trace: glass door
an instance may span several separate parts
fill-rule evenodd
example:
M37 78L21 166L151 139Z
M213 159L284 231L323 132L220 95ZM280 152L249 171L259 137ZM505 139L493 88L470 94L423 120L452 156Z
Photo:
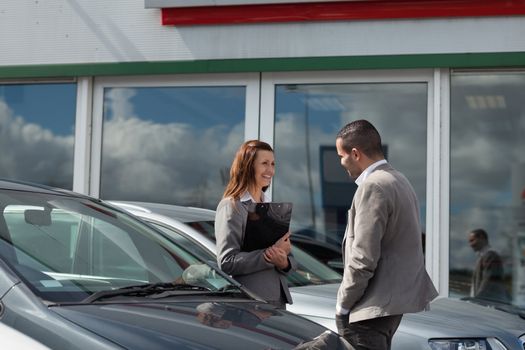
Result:
M430 168L429 157L435 157L429 151L429 145L433 143L433 134L428 131L433 119L433 71L406 71L401 73L361 72L276 73L263 75L261 109L261 138L273 144L276 158L276 173L272 186L272 200L277 201L290 201L294 203L292 223L294 234L301 234L326 242L340 245L344 233L347 216L356 186L341 166L335 148L336 133L348 122L359 119L367 119L373 123L381 134L386 156L389 163L406 175L415 189L420 203L421 233L425 239L427 231L427 183Z

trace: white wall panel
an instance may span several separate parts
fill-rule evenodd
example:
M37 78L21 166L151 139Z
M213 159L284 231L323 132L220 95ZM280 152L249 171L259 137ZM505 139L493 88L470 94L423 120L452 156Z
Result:
M177 27L161 25L161 14L159 9L145 9L143 0L4 0L0 4L0 65L22 65L146 61L158 61L290 57L459 53L525 51L525 17L494 17L455 19L352 21L270 24Z

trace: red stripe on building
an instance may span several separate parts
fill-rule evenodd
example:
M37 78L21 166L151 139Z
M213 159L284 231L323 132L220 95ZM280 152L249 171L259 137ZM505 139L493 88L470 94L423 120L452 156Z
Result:
M374 1L347 1L303 3L217 6L162 8L162 25L189 25L263 23L315 21L362 20L426 18L459 17L477 17L525 15L525 0L399 0L378 0Z

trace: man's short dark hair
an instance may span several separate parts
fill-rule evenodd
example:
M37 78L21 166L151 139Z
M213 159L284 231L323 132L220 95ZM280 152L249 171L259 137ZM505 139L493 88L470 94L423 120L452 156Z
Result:
M488 242L488 236L487 232L483 229L479 228L480 229L475 229L471 231L472 235L473 233L475 237L484 239L484 240Z
M342 139L343 143L342 148L349 153L353 147L364 153L368 157L372 157L380 155L384 156L381 142L381 138L376 128L367 120L357 120L345 125L338 133L336 137Z

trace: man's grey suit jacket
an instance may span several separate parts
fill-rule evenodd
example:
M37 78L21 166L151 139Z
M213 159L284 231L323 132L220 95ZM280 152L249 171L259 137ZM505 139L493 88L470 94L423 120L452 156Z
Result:
M279 303L281 299L281 287L284 292L286 298L285 302L291 304L292 300L287 284L286 273L278 269L272 264L267 262L264 258L262 249L246 252L241 251L248 214L250 206L254 204L251 200L243 202L226 198L219 203L216 211L215 228L217 251L217 260L221 269L266 301ZM297 269L297 264L293 256L289 254L288 258L291 265L290 271Z
M338 292L338 305L350 310L350 323L379 317L420 311L426 308L429 302L437 296L437 292L425 269L422 245L418 203L415 192L406 177L388 164L384 164L377 167L358 188L354 196L348 215L348 221L343 244L344 276Z

